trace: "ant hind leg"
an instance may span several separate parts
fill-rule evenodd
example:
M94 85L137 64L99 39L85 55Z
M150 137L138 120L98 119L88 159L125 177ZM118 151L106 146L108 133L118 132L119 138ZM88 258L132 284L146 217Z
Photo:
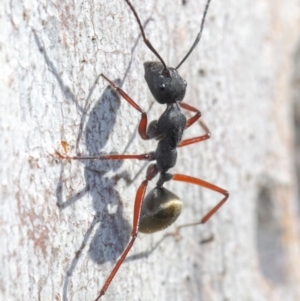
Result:
M227 200L229 196L229 192L215 185L200 179L185 175L181 174L174 174L172 180L194 184L198 185L202 187L207 188L213 191L221 193L223 196L223 198L207 213L199 221L192 223L187 224L180 226L177 229L177 233L180 228L198 225L199 224L203 224L207 222L211 216L215 214L218 210Z

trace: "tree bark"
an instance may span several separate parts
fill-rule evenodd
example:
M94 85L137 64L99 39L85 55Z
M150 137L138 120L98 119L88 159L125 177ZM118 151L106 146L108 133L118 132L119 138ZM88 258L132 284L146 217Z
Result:
M140 114L113 92L98 74L103 73L122 87L148 114L150 121L158 118L165 108L154 101L143 79L143 62L157 60L141 39L138 26L125 1L41 1L18 0L2 2L0 11L1 109L1 208L0 212L1 242L0 300L94 300L130 238L134 201L137 188L144 179L147 163L131 160L113 162L101 161L60 161L55 152L91 155L114 153L140 154L155 150L156 141L142 141L137 133ZM171 171L201 178L230 191L229 200L205 225L181 229L180 236L169 235L180 225L200 220L223 196L189 184L169 182L165 186L182 198L184 210L174 226L152 235L139 234L133 247L102 300L169 300L238 301L300 300L300 285L299 218L296 173L294 167L294 148L292 102L294 95L292 81L299 28L300 9L296 0L276 1L222 1L212 0L200 43L179 71L189 85L184 101L200 110L213 136L210 140L179 149L177 166ZM205 1L142 1L132 0L145 28L147 37L169 66L177 66L192 44L200 27ZM197 123L186 131L185 137L199 136L203 131ZM149 189L156 185L153 179Z

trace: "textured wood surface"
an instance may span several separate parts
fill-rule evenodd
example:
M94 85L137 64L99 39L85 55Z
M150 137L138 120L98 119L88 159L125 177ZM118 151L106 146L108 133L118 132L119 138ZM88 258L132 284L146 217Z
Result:
M155 149L155 141L141 141L136 132L140 116L128 104L114 95L103 80L97 77L101 72L119 83L143 109L149 111L150 120L157 118L164 108L154 103L143 78L143 62L155 59L139 37L139 30L131 12L123 0L97 1L5 1L0 3L0 117L1 198L0 217L0 300L93 300L128 241L130 235L135 192L145 175L142 162L61 162L52 156L56 150L67 150L69 154L128 153L141 153ZM231 196L225 206L203 226L182 229L181 238L170 236L175 227L153 235L139 235L133 248L102 300L242 301L299 300L299 219L295 177L292 102L295 89L291 80L295 74L295 56L299 34L299 1L245 0L212 1L201 43L179 71L189 84L185 101L200 109L213 137L208 141L180 149L175 171L201 178L229 190ZM201 0L175 1L132 1L146 27L146 34L169 66L176 66L190 47L198 31L205 3ZM184 210L176 225L200 219L222 196L191 185L170 182L167 187L183 198ZM198 136L202 128L197 123L186 132L186 137Z

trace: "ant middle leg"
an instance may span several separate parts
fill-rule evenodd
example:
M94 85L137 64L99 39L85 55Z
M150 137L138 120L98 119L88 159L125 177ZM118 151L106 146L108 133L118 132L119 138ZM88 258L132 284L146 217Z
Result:
M60 159L65 160L69 159L74 160L124 160L129 159L146 160L151 161L155 159L154 154L154 152L147 153L143 154L111 154L107 155L91 156L71 156L63 155L57 151L56 150L56 154Z

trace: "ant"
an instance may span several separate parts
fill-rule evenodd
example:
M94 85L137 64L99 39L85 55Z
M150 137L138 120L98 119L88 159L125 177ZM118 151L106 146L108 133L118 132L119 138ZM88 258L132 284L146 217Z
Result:
M125 0L134 15L139 27L145 44L155 54L159 61L144 62L145 79L153 96L158 103L166 105L166 109L159 119L152 121L148 126L147 115L134 100L129 97L122 89L104 75L100 74L110 85L120 95L135 109L142 115L138 128L139 135L143 140L154 139L159 140L155 151L143 154L112 154L101 156L67 156L56 153L62 159L91 160L118 160L133 159L151 161L156 161L149 165L145 179L137 189L134 206L133 227L131 234L131 239L101 289L95 301L99 300L105 293L134 243L138 233L153 233L164 229L172 224L178 217L181 212L182 204L181 199L162 185L171 180L195 184L220 193L224 196L199 222L192 223L181 227L203 224L225 203L229 196L227 191L206 181L183 174L172 174L167 171L175 166L177 158L177 148L182 147L209 139L210 135L209 129L203 122L199 121L206 134L196 137L182 140L183 132L197 121L201 116L201 111L182 101L185 95L187 83L179 74L178 70L195 48L200 41L207 13L211 0L207 0L201 23L200 30L191 48L176 68L168 67L147 38L137 12L129 0ZM145 196L148 182L159 175L156 187ZM180 108L193 112L193 117L186 119Z

